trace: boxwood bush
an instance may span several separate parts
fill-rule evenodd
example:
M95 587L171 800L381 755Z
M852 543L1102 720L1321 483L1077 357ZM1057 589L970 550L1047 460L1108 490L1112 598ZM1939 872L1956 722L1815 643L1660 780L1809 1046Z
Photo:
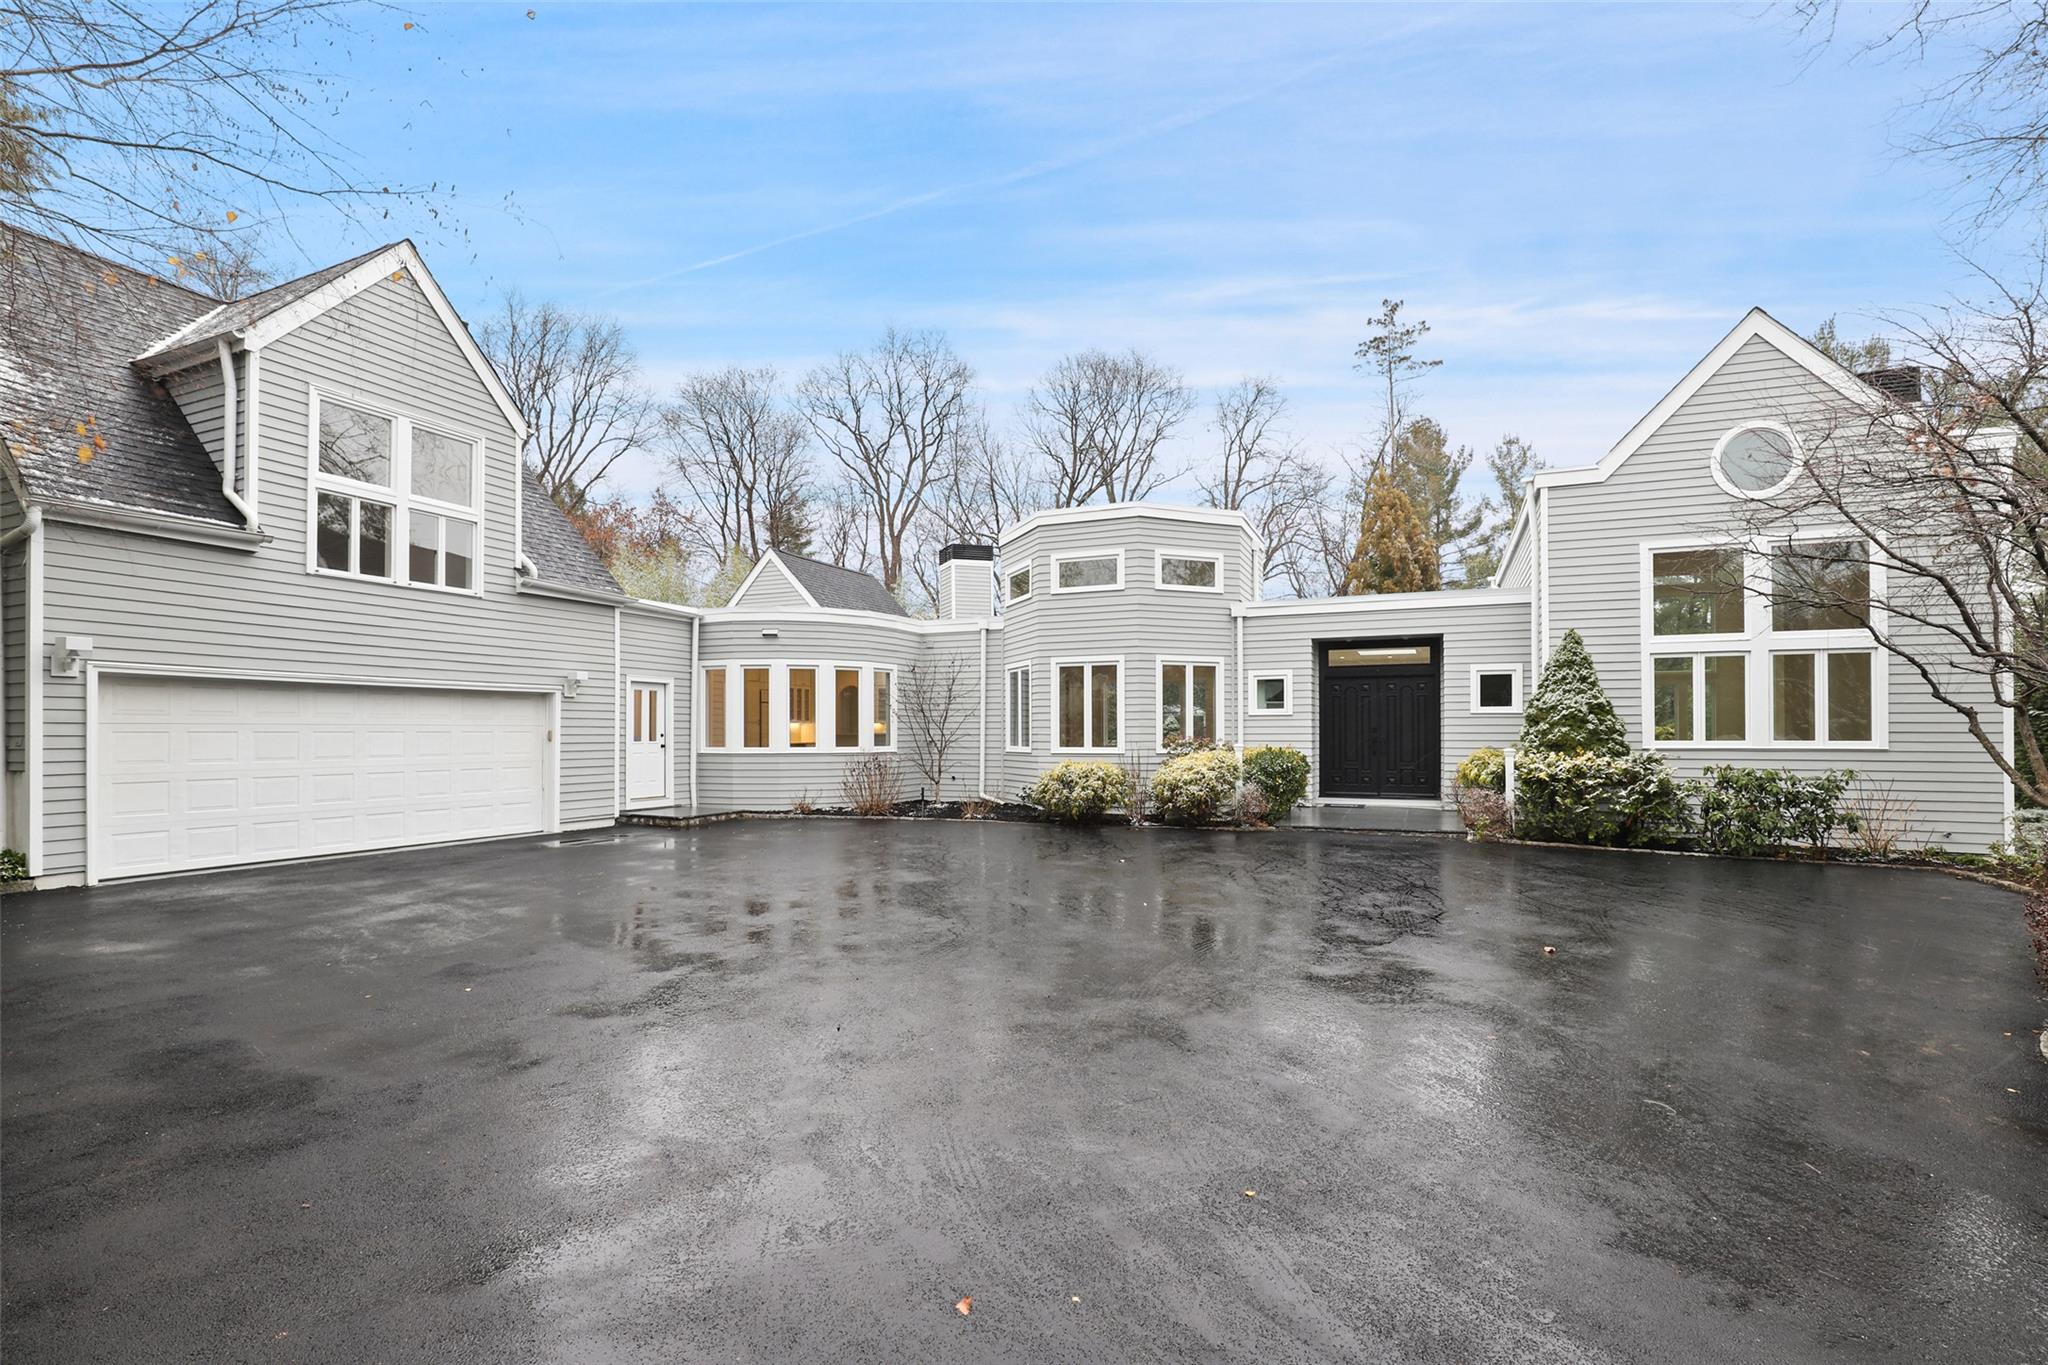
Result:
M1113 809L1128 808L1135 796L1131 775L1119 765L1101 760L1070 760L1054 764L1023 792L1027 802L1044 810L1055 819L1075 823L1099 819Z
M1836 828L1853 827L1856 817L1844 811L1845 796L1854 777L1853 771L1833 771L1806 777L1785 770L1724 765L1705 768L1701 776L1685 784L1695 808L1695 834L1703 850L1745 857L1800 847L1821 853L1831 844Z
M1505 753L1501 748L1488 746L1475 750L1461 762L1456 772L1456 782L1461 787L1504 794L1506 771Z
M1150 780L1150 799L1154 813L1164 821L1192 825L1207 824L1235 813L1241 775L1240 764L1231 749L1207 748L1168 758Z
M1514 820L1516 834L1528 839L1637 847L1678 842L1686 835L1689 813L1684 790L1661 755L1647 752L1623 755L1518 751Z
M1243 762L1244 781L1259 792L1265 803L1265 818L1272 821L1283 819L1305 796L1308 789L1310 769L1307 757L1299 750L1285 746L1260 746L1246 750Z

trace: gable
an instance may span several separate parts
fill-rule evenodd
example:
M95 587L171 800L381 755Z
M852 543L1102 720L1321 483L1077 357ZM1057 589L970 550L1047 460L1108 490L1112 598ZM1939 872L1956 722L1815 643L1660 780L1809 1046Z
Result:
M754 609L814 609L817 604L813 602L780 562L776 554L771 551L758 562L728 603L729 607L746 607Z

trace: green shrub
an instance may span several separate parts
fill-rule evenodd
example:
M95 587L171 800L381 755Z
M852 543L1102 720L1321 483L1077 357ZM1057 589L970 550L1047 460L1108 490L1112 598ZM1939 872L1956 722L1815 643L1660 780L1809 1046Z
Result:
M1150 782L1150 802L1157 817L1168 822L1194 825L1211 823L1224 816L1234 814L1241 777L1240 765L1233 751L1221 747L1194 750L1168 759L1156 772Z
M1456 782L1459 787L1501 793L1505 792L1506 764L1504 751L1497 747L1483 747L1474 751L1461 762L1456 772Z
M1245 781L1259 792L1266 805L1265 818L1274 821L1282 819L1305 798L1309 783L1310 770L1308 758L1299 750L1284 746L1262 746L1248 749L1244 755L1243 772Z
M1593 661L1577 631L1568 630L1547 662L1535 691L1526 704L1519 749L1563 753L1594 753L1621 759L1630 755L1625 726L1601 687Z
M1551 753L1538 750L1517 752L1517 792L1513 815L1516 834L1528 839L1636 847L1677 841L1685 832L1688 814L1684 792L1660 754Z
M1686 783L1687 793L1696 807L1695 829L1701 847L1715 853L1750 856L1803 846L1818 852L1827 849L1837 828L1854 822L1855 816L1844 814L1845 797L1854 774L1848 771L1833 771L1809 777L1782 770L1723 765L1706 768L1701 777Z
M0 850L0 883L28 880L27 862L23 854L13 849Z
M1134 798L1134 787L1130 774L1116 764L1100 760L1064 760L1047 769L1024 793L1026 800L1061 821L1080 822L1098 819L1114 808L1128 807Z

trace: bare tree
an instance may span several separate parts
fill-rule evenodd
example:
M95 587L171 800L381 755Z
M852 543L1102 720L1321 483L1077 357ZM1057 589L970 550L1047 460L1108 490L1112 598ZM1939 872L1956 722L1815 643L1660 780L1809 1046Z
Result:
M680 383L660 414L671 467L690 493L700 515L690 525L700 547L721 563L736 547L753 561L771 548L802 552L808 549L809 520L804 511L810 496L809 428L781 399L775 370L732 367L690 376Z
M1249 516L1265 549L1265 579L1284 581L1296 595L1319 595L1331 587L1312 572L1318 556L1317 511L1328 500L1332 479L1330 471L1310 463L1279 429L1286 412L1286 397L1272 378L1246 377L1217 396L1210 426L1219 439L1219 452L1200 482L1202 499L1207 506L1242 511Z
M439 188L394 186L366 177L328 129L352 93L349 18L364 7L333 0L187 0L166 4L121 0L9 0L0 11L0 211L19 226L149 265L215 248L237 219L261 214L280 219L312 202L367 218L405 202L441 218Z
M952 351L942 332L900 332L892 328L866 351L844 353L807 374L799 389L799 405L817 436L842 467L849 489L864 506L864 517L874 540L878 566L885 585L894 591L902 580L905 550L971 407L969 391L974 371Z
M960 429L952 452L930 499L929 512L919 526L907 575L916 585L918 601L935 605L938 597L938 548L949 543L997 544L1002 530L1046 506L1042 480L1033 461L1020 455L1014 446L990 426L985 413L977 412Z
M910 740L913 762L929 783L932 800L940 799L949 757L964 743L979 712L974 682L964 654L954 653L940 659L929 659L906 668L897 711Z
M479 340L529 426L525 458L545 490L569 511L581 508L595 486L623 457L647 448L660 426L655 406L640 384L637 360L618 321L607 317L574 313L550 302L530 304L517 292L506 294L500 315L480 329Z
M1196 400L1180 373L1133 349L1118 355L1094 349L1061 358L1025 399L1026 437L1046 467L1048 501L1055 507L1081 506L1099 496L1110 502L1139 501L1171 480L1179 472L1160 467L1160 449L1192 411Z
M260 241L249 233L236 234L218 234L207 244L173 257L171 262L180 281L219 300L233 301L267 288L275 274L262 262L263 252Z
M2048 711L2048 349L2048 301L2038 260L2033 280L2023 288L1996 285L1990 304L1888 320L1906 357L1918 363L1927 391L1917 395L1893 376L1883 388L1856 386L1783 411L1804 453L1803 472L1784 492L1747 504L1742 529L1750 536L1784 541L1758 591L1770 594L1774 611L1796 606L1820 620L1866 625L1875 608L1885 620L1873 637L1939 702L1961 718L1973 737L2032 803L2048 805L2048 767L2038 726ZM1847 533L1818 544L1796 538L1814 524L1843 527ZM2005 754L2003 712L2011 713L2019 760ZM1886 587L1873 608L1872 569L1882 569Z
M1857 57L1920 60L1933 45L1965 47L1970 55L1959 69L1923 88L1907 108L1917 115L1917 127L1902 139L1906 152L1948 161L1969 193L1975 225L1989 227L2048 206L2048 5L2039 0L1976 0L1961 4L1912 0L1877 37L1856 47ZM1834 42L1842 0L1796 0L1791 9L1802 32L1823 46Z
M823 485L814 497L812 505L816 513L816 525L813 535L814 552L829 562L865 572L872 572L874 538L872 526L872 508L863 491L844 480L836 480Z

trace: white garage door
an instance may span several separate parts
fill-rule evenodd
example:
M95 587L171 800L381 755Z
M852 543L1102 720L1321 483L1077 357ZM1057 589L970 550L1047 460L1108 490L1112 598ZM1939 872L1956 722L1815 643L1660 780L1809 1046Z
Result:
M92 859L94 877L105 878L539 831L546 825L548 704L541 695L183 679L107 677L101 680L98 704Z

